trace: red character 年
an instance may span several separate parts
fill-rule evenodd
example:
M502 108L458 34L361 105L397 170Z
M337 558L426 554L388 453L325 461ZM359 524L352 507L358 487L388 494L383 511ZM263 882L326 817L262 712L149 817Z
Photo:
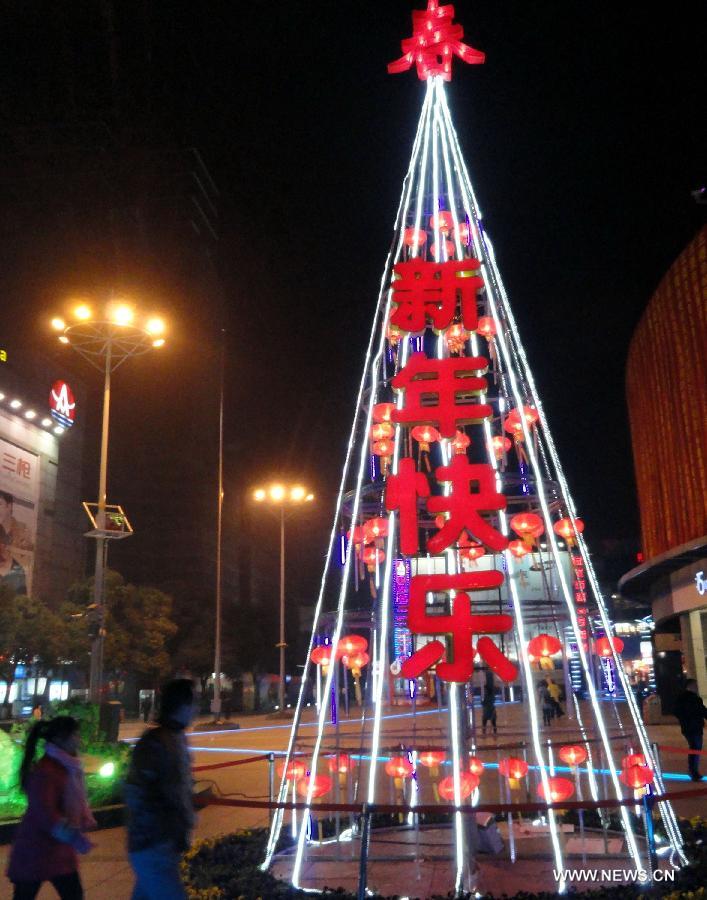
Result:
M474 635L499 634L509 633L513 626L512 617L506 614L472 614L470 596L464 591L491 590L500 586L503 580L502 573L494 570L453 575L436 575L416 576L411 579L408 615L408 627L413 634L432 635L446 635L449 646L449 654L442 640L433 640L403 662L400 674L406 678L415 678L435 664L438 677L447 682L464 683L472 677L474 659L477 652L493 672L506 682L512 682L517 676L517 668L487 636L479 637L475 647L473 641ZM435 615L428 612L426 594L434 591L458 591L451 602L451 614ZM446 654L449 661L443 661Z
M414 333L422 332L427 326L429 320L435 329L441 330L452 325L457 309L457 299L459 295L462 325L469 331L475 330L478 324L477 293L483 286L483 279L478 276L467 276L469 272L479 268L480 262L472 259L436 263L415 259L394 265L394 272L398 277L392 284L392 302L398 306L391 315L390 324L405 332Z
M478 394L487 390L487 381L478 375L488 369L488 360L482 357L471 357L440 359L429 359L421 352L412 355L407 365L393 377L392 382L393 389L405 391L404 407L392 411L392 419L395 423L410 425L430 425L438 428L443 437L454 438L458 426L466 424L477 424L492 415L491 405L478 403Z

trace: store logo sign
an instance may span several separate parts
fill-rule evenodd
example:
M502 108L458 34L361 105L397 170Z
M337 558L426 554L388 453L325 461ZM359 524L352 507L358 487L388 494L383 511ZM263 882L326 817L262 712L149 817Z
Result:
M5 363L6 363L8 358L7 351L4 349L0 348L0 362Z
M707 578L705 578L703 569L702 571L697 572L695 576L695 582L697 591L700 596L704 596L707 592Z
M51 416L63 427L68 428L74 425L76 401L70 386L65 381L56 381L52 386L50 394L49 401Z

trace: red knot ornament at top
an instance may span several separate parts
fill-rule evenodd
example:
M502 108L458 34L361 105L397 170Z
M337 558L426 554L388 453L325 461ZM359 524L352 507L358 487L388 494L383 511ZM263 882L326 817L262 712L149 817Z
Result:
M461 39L464 35L463 26L453 23L454 9L452 5L440 6L436 0L428 0L427 10L412 12L413 36L400 42L404 56L389 64L387 68L390 75L410 70L414 62L420 80L426 80L430 77L440 76L446 81L450 81L452 72L452 57L456 56L464 62L471 64L482 64L485 59L485 54L463 43Z

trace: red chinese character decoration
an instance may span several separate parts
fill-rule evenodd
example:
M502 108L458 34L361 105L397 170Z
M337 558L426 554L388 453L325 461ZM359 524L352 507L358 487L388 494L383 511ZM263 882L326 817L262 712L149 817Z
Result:
M425 11L415 10L412 13L413 35L401 42L403 57L387 65L389 75L408 71L415 62L419 80L424 80L433 76L440 76L446 81L451 81L451 69L453 55L469 64L482 64L485 59L485 54L463 43L464 30L462 26L453 22L455 8L451 5L439 5L438 0L429 0Z
M432 425L438 429L443 437L454 438L458 426L466 424L476 424L491 416L492 412L490 405L479 403L477 395L487 389L487 381L478 375L488 369L488 361L482 357L469 357L441 359L428 359L424 353L414 353L405 367L393 377L392 384L394 389L405 392L403 408L392 410L392 421L399 424L416 425Z
M509 682L517 677L517 668L486 635L508 633L512 628L512 618L505 614L472 614L470 597L466 591L491 590L499 587L503 580L503 573L496 571L483 571L471 573L415 576L411 581L408 614L408 626L412 634L433 635L445 635L451 645L447 654L445 644L439 640L431 641L403 662L401 676L414 679L435 664L438 677L445 681L462 684L470 679L476 654L503 680ZM434 591L445 592L458 591L451 602L451 612L447 615L431 615L427 610L426 595ZM483 634L474 645L473 637ZM451 661L444 660L446 654Z
M423 474L416 471L414 459L405 458L399 461L398 474L388 476L386 491L386 508L390 511L399 511L400 533L400 548L402 553L407 556L415 556L419 551L419 534L417 518L417 497L429 497L430 491L427 479Z
M477 293L483 286L483 278L472 274L481 265L477 260L469 259L460 261L428 262L418 259L413 259L395 264L392 301L397 307L391 315L390 324L408 333L420 333L427 327L428 321L439 331L449 327L454 319L459 305L463 327L473 332L478 325Z

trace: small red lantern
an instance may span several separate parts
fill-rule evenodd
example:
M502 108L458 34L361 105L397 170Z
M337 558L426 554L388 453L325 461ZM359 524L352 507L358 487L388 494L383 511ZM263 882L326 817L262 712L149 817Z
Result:
M637 766L646 767L646 761L643 754L630 754L622 758L622 769L628 769L633 766Z
M435 517L435 526L440 530L443 528L447 520L447 516L440 514Z
M464 454L471 443L471 440L468 435L461 431L457 430L455 436L451 441L451 444L456 454Z
M506 436L494 436L492 439L492 445L496 459L500 460L505 452L507 452L511 449L512 443Z
M388 402L384 402L374 405L372 412L374 422L380 423L381 422L391 422L392 414L396 404Z
M548 777L548 790L549 796L546 796L545 785L541 782L537 787L537 793L540 798L550 803L558 803L568 800L574 794L574 783L568 778L558 776Z
M611 658L613 654L612 649L612 643L616 653L621 653L624 647L624 643L620 638L603 636L597 639L595 643L595 648L598 655L604 658Z
M654 777L652 770L648 766L633 765L624 770L621 774L620 779L625 785L634 790L639 790L645 787L653 781Z
M444 751L430 750L423 750L418 755L418 762L422 765L428 768L435 769L445 762L446 758Z
M439 441L441 436L438 430L431 426L422 425L412 428L411 435L420 445L421 452L429 452L429 448L430 443Z
M469 757L468 763L469 771L479 779L484 769L484 765L482 761L477 757Z
M362 526L356 526L352 530L347 531L347 538L349 542L353 543L355 547L359 547L363 543L365 538L364 531Z
M509 542L508 548L513 556L519 559L531 552L526 543L521 540L516 540Z
M354 634L341 637L338 644L339 651L342 656L348 656L358 652L362 652L366 650L368 646L367 638Z
M429 226L432 230L437 229L445 236L452 231L454 226L452 214L448 211L439 211L431 216L429 220Z
M380 422L372 425L369 434L371 440L375 442L383 440L392 439L394 435L394 428L392 424L388 422Z
M500 760L498 764L499 772L505 777L510 779L519 780L527 774L529 768L527 762L521 758L508 757Z
M390 440L384 439L379 441L374 442L372 446L372 451L374 455L385 458L389 458L392 457L394 450L394 443Z
M386 537L388 533L388 522L387 518L381 517L376 517L363 522L364 543L370 543L380 538Z
M361 669L367 665L370 661L370 657L368 653L364 651L359 651L343 657L343 661L346 667L351 671L354 678L358 678L361 673Z
M542 518L536 514L531 512L527 512L514 515L509 522L511 529L517 533L522 539L529 543L533 543L534 539L540 536L544 533L544 526Z
M341 753L327 757L327 765L330 772L344 775L350 771L353 767L353 762L349 754L342 752Z
M444 242L444 249L446 253L446 259L448 260L454 258L455 246L452 241L446 240ZM432 243L430 250L432 257L437 261L437 247L436 243ZM443 261L445 257L440 251L440 257Z
M460 243L468 247L471 243L472 230L467 222L461 222L455 227L455 232L459 239Z
M534 658L547 658L559 652L562 647L560 640L556 637L545 633L541 633L533 638L528 642L528 651Z
M579 745L569 745L561 747L558 754L560 759L566 764L572 767L578 766L586 760L588 755L586 749Z
M285 774L286 781L297 781L306 774L306 764L302 761L293 759L285 766L284 762L280 763L278 767L278 773L281 778Z
M362 559L369 572L375 572L376 566L383 563L386 557L386 555L384 551L375 547L368 547L363 550Z
M408 778L412 776L413 772L413 766L406 756L393 756L386 762L385 769L387 774L398 779Z
M317 665L321 665L324 672L326 672L331 664L332 660L338 657L339 653L335 651L333 645L321 645L312 649L310 656L311 661Z
M556 534L561 537L570 545L574 544L575 540L575 527L577 533L582 533L584 529L584 524L582 520L578 518L573 520L570 518L563 518L553 524L553 529Z
M493 317L489 316L483 316L478 318L477 332L489 341L496 335L497 329Z
M411 227L405 229L403 239L406 246L419 249L420 247L424 246L427 240L427 234L424 230Z
M479 785L479 778L470 772L460 772L460 799L467 799ZM437 788L440 797L448 801L454 802L455 798L454 783L454 776L447 776L438 783Z
M332 784L332 780L329 776L323 775L315 775L311 778L312 786L312 799L317 798L326 794L331 790ZM305 777L297 783L297 793L303 797L307 797L309 789L310 779Z
M509 413L504 422L504 430L512 434L516 440L522 441L524 437L521 421L520 412L516 409L512 409ZM523 416L525 420L527 428L529 429L539 420L539 414L533 407L523 406Z
M467 560L474 561L482 557L485 553L485 549L481 545L475 544L474 545L460 548L459 553L460 557Z
M455 323L445 330L444 334L447 345L451 353L458 353L463 350L466 342L469 338L469 332L465 330L461 324Z

